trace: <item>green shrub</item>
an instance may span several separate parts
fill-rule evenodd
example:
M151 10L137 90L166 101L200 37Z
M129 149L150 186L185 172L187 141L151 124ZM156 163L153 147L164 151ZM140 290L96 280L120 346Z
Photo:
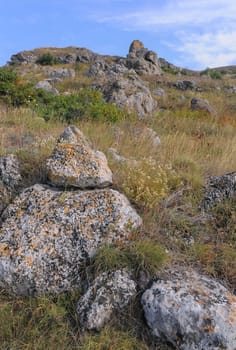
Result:
M51 65L58 64L59 62L59 60L51 54L50 53L46 53L39 56L39 57L36 61L37 64L44 65Z
M116 106L106 103L103 98L100 92L89 89L81 89L78 94L65 95L61 95L53 96L52 94L42 91L38 91L37 102L34 107L38 114L43 117L47 120L53 119L58 120L69 123L87 119L106 121L115 122L122 119L122 115Z
M220 71L208 68L207 68L201 72L200 75L203 76L201 75L206 75L212 78L213 79L222 79L222 73Z

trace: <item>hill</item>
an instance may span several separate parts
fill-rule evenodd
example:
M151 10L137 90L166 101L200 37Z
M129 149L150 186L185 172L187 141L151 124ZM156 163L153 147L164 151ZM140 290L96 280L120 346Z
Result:
M100 55L85 48L42 48L14 54L8 64L0 69L0 214L0 340L2 349L87 349L137 350L142 349L186 349L233 350L236 339L235 295L236 287L236 95L236 78L234 66L194 71L175 66L145 47L138 39L131 43L126 57Z

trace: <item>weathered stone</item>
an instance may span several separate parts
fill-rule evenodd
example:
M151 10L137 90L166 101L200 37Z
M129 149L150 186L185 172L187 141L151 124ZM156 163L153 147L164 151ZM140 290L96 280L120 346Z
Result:
M114 243L126 240L131 230L138 227L141 223L141 219L130 205L125 196L111 189L103 190L65 192L52 189L42 185L34 185L21 193L3 212L0 236L0 286L18 294L28 295L52 293L58 293L80 287L81 283L80 272L87 259L93 257L99 246L105 243Z
M134 130L134 135L137 141L141 142L142 143L146 143L153 147L159 146L161 142L160 139L157 134L156 131L151 128L145 127L135 127Z
M46 166L47 168L47 172L50 183L57 186L71 186L79 188L101 188L106 187L112 184L112 173L107 164L106 156L101 152L92 150L89 144L82 133L75 126L69 126L60 137L54 150L50 158L48 158Z
M137 50L144 49L144 44L139 40L133 40L129 48L129 53L136 52Z
M18 160L16 156L10 154L6 156L0 157L0 214L2 211L9 202L15 192L16 192L20 185L22 180L20 173L19 164Z
M208 209L219 203L220 203L226 199L228 199L233 198L236 194L236 172L232 172L232 173L227 174L217 177L210 177L208 183L205 187L205 193L203 201L202 206L204 209Z
M45 81L39 81L34 87L35 90L39 89L43 89L45 91L50 92L55 95L58 95L59 94L58 90L51 85L47 80L43 80Z
M193 110L202 111L208 114L213 115L213 116L217 114L216 110L213 108L207 100L198 98L193 98L191 101L191 109Z
M125 62L126 66L130 69L134 69L137 73L142 75L143 74L151 75L152 74L157 75L161 75L162 73L158 60L157 55L154 51L151 51L145 48L142 42L138 40L134 40L131 44L129 50L126 61Z
M160 88L157 88L151 92L155 95L161 96L165 96L165 94L166 94L164 89Z
M107 101L111 103L115 103L119 108L127 108L128 111L133 112L137 112L140 119L152 113L157 106L156 101L152 97L150 91L143 81L137 76L131 75L126 78L122 78L116 79L104 90L104 94Z
M153 283L152 287L145 292L142 297L142 303L144 310L146 320L154 335L158 337L163 336L178 349L185 350L220 350L224 349L231 350L235 349L236 341L236 297L230 293L227 289L213 279L199 275L194 271L189 272L172 272L170 280L159 280Z
M71 69L65 68L46 68L45 70L44 68L44 73L48 75L50 77L48 78L57 79L66 79L71 78L69 79L74 79L76 74L75 75L75 70L70 68Z
M179 80L175 82L174 81L173 86L180 90L195 90L197 89L197 85L195 81L191 80Z
M125 269L110 272L106 272L96 278L83 297L78 301L77 310L82 327L91 330L100 330L110 319L113 314L123 309L129 302L131 298L135 296L136 292L136 284L129 273Z

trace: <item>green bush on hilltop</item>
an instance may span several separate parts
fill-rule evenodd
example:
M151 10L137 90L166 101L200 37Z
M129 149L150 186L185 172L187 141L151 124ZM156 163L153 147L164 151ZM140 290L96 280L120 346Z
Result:
M58 64L59 62L59 60L51 54L50 53L46 53L39 56L39 57L36 61L37 64L44 65L51 65Z

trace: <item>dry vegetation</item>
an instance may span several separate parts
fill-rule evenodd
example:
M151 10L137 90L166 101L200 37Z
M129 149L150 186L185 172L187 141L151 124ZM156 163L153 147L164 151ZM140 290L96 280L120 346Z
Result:
M144 224L139 232L134 232L133 243L136 259L141 258L135 264L153 272L163 262L161 255L168 254L168 264L179 264L194 266L198 269L221 279L232 291L236 289L236 201L232 200L213 208L211 221L203 223L196 222L191 218L199 216L199 206L202 196L202 187L207 176L215 176L236 170L236 110L235 95L208 91L197 93L202 97L207 98L219 112L216 117L210 117L198 112L190 112L188 104L194 92L185 93L186 100L180 100L181 92L166 88L166 96L157 98L164 110L145 120L139 121L128 117L116 123L86 120L75 123L91 141L95 148L103 151L107 156L114 175L114 187L125 193L143 218ZM113 322L99 334L92 333L81 335L78 320L75 313L75 304L79 296L79 292L46 298L21 298L11 297L1 290L0 299L0 347L4 350L62 349L95 350L118 350L171 349L164 344L148 344L146 331L141 315L137 315L138 306L129 309L124 317L126 321L125 330L121 315L121 321ZM19 156L26 185L45 181L44 161L52 151L56 139L66 125L53 120L47 122L29 108L15 108L0 106L0 154L14 153ZM117 252L107 251L99 253L96 264L101 270L124 263L125 259L130 263L130 255L121 249ZM87 84L87 78L82 77L84 67L77 67L77 75L74 81L64 81L57 88L62 91L67 90L76 91ZM148 137L137 137L134 132L134 128L143 128L147 126L153 128L161 139L161 144L155 148ZM140 238L150 240L161 250L156 258L147 243L143 252L137 249ZM183 191L180 202L170 206L166 205L165 199L177 191ZM128 165L114 160L109 152L110 147L115 148L120 155L131 160ZM209 80L209 86L214 83L208 79L198 81L204 84ZM30 70L23 79L32 79ZM218 84L228 84L227 77ZM173 80L173 75L167 74L166 79ZM103 256L111 258L105 261Z

